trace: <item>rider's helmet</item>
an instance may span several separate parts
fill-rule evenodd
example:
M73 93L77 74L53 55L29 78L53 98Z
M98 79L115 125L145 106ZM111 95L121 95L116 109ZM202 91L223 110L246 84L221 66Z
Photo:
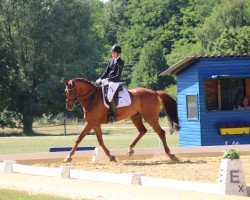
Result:
M110 51L110 52L114 52L121 53L122 51L121 46L117 45L113 45Z

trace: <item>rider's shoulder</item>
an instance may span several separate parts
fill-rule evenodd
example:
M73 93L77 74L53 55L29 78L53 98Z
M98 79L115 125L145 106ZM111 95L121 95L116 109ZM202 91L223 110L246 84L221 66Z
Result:
M119 64L123 65L124 63L124 62L120 57L118 58L117 58L116 62Z

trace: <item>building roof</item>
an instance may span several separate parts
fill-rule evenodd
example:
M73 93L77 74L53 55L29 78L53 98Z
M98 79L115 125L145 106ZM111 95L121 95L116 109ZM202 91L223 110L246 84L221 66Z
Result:
M187 57L183 59L166 70L159 75L163 76L176 74L197 61L200 58L216 58L233 57L246 57L250 56L250 51L249 53L233 54L215 54L199 55L195 55L188 57Z

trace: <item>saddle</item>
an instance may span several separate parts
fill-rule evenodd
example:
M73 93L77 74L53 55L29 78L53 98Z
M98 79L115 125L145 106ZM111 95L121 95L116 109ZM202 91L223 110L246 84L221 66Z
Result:
M124 83L109 82L109 84L105 86L102 86L103 101L105 106L105 107L109 108L110 107L109 104L113 98L117 108L122 107L129 106L131 103L131 98L129 93L127 89L123 88Z

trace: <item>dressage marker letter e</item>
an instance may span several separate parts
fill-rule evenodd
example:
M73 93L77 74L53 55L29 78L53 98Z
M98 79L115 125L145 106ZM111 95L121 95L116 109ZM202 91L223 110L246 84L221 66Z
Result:
M238 173L239 175L239 170L230 170L230 179L231 183L239 183L239 176Z
M230 170L230 179L231 183L239 183L239 176L238 173L239 175L239 170ZM239 192L244 192L243 189L243 185L238 185L239 189L238 193Z

